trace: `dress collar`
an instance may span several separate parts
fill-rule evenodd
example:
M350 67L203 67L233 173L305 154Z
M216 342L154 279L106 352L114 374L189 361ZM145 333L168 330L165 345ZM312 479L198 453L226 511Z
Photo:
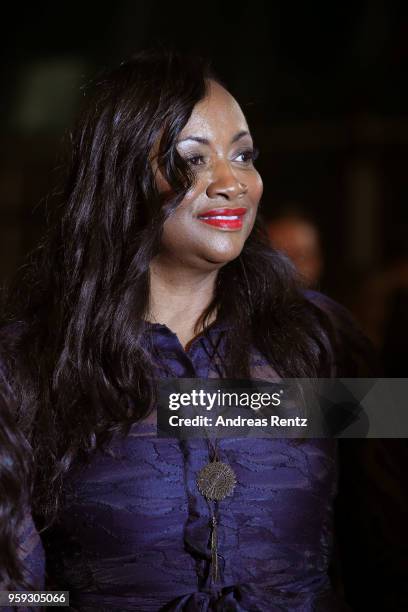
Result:
M217 332L226 331L232 327L232 325L224 319L217 319L207 327L201 332L194 337L197 338L201 336L210 335ZM143 324L146 331L168 333L175 334L166 324L156 322L152 322L145 320Z

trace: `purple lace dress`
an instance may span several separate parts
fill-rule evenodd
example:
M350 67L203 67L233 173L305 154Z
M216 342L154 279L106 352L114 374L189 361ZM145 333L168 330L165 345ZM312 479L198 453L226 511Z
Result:
M67 478L65 504L58 524L45 538L48 568L53 584L70 591L71 609L88 611L206 611L215 610L244 612L305 611L331 611L348 609L333 592L328 575L333 543L333 518L332 507L337 485L337 449L335 440L311 439L302 442L283 439L222 439L219 444L220 458L230 465L238 476L234 494L218 503L218 552L220 557L219 580L213 583L210 570L210 508L197 489L196 474L210 460L206 440L181 441L157 438L153 414L150 421L134 425L127 438L115 437L106 451L95 454L88 465L76 466ZM149 333L161 359L157 367L157 377L218 377L212 354L211 343L222 341L222 326L210 327L211 340L203 335L196 338L186 353L175 335L165 325L149 325ZM276 380L276 374L255 351L251 356L252 376L264 380Z

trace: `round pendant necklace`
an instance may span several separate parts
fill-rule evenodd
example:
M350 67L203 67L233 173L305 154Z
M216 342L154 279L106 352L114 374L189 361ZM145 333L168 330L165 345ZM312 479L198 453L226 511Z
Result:
M196 482L199 491L208 502L217 502L232 494L237 483L236 475L231 467L227 464L219 461L217 445L212 446L209 440L207 440L212 449L213 453L212 460L207 464L198 472ZM217 520L214 508L212 508L211 527L211 575L214 582L218 581L218 561L217 538Z
M197 485L200 492L207 500L214 501L219 501L232 494L236 485L236 475L230 466L216 459L215 459L203 467L199 472L197 478Z

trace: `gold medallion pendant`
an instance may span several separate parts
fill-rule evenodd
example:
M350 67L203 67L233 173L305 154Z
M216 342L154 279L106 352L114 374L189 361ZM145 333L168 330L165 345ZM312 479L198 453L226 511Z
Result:
M216 445L213 449L213 460L202 468L198 473L196 482L200 493L208 502L217 502L232 494L237 483L236 475L232 468L228 465L218 460L218 451ZM211 575L214 582L218 581L219 575L218 552L218 536L217 534L218 528L215 508L213 506L211 521L211 536L210 540L211 558Z
M219 501L232 494L235 488L237 482L235 473L230 466L222 462L216 460L204 466L199 472L197 478L197 485L200 492L207 500L214 501Z

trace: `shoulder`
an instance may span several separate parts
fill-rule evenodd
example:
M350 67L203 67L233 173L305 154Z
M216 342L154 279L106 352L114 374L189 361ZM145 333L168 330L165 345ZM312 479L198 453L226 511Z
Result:
M332 347L336 369L336 375L344 377L373 377L378 376L380 368L378 358L372 344L362 331L350 312L345 307L326 295L314 290L304 290L303 294L306 300L324 313L330 323L332 334Z
M17 563L23 579L26 584L20 584L20 578L18 586L13 582L12 589L20 589L22 585L24 590L28 585L35 590L41 590L44 588L45 576L45 555L43 546L38 532L35 526L30 509L26 507L23 513L23 517L17 529L17 535L16 542L17 546L13 543L14 562ZM5 578L3 572L0 572L0 589L6 590L9 586ZM17 580L14 576L12 580Z
M354 320L352 314L343 306L328 296L315 290L307 289L303 291L303 295L307 301L311 303L325 313L333 324L337 327L348 327L351 329L358 329L357 323Z
M34 524L31 512L27 509L19 531L19 552L28 580L36 589L41 590L44 586L45 562L45 558L43 546L38 532Z

